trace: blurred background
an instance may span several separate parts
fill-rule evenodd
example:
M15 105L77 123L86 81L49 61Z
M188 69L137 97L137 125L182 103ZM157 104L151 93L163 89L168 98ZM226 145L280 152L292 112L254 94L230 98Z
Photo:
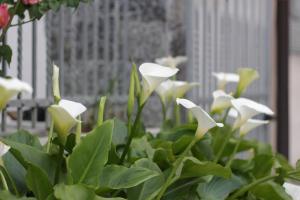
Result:
M183 55L188 57L188 62L180 67L179 79L194 82L199 82L201 86L192 90L188 96L208 110L212 98L211 94L216 88L216 81L211 77L212 72L235 72L238 67L250 67L258 70L261 78L248 89L246 96L273 108L277 113L271 126L260 128L249 136L273 144L278 151L288 156L293 163L300 157L299 135L300 123L299 111L300 93L298 87L300 83L300 19L300 0L139 0L94 0L87 4L81 4L77 10L66 8L50 13L39 21L9 29L7 41L13 48L14 55L11 66L1 65L9 75L16 76L32 84L35 92L30 96L23 95L14 100L2 114L1 131L7 133L16 128L29 129L43 135L48 127L48 117L44 109L52 102L51 89L52 63L61 67L61 90L63 98L78 100L91 108L85 117L87 130L88 122L93 120L98 99L101 95L109 94L108 115L115 115L121 118L126 116L126 105L131 63L154 62L155 58ZM144 117L148 127L158 127L161 121L158 113L161 109L158 97L154 94L147 106Z

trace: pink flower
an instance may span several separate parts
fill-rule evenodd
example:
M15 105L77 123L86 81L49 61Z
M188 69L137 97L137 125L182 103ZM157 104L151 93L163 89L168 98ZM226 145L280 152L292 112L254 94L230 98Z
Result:
M3 28L7 26L10 19L10 14L9 16L8 8L6 4L0 4L0 28Z
M33 5L38 3L42 0L22 0L23 4L28 5Z

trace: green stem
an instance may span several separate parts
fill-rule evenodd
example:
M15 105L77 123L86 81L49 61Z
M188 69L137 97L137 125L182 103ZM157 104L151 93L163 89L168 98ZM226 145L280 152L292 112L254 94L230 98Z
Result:
M184 158L194 145L194 144L199 140L195 138L189 145L185 150L179 157L175 162L173 167L167 179L161 189L159 193L158 194L156 199L161 199L167 189L176 179L173 177L177 170L177 169L182 162Z
M0 169L0 174L2 185L3 183L4 190L9 191L9 189L4 175L2 171Z
M59 156L57 164L57 166L55 174L55 183L58 183L60 178L60 171L63 159L64 148L61 144L59 147Z
M130 133L129 137L125 146L125 148L121 156L120 160L120 164L122 164L123 163L128 152L133 138L135 137L137 130L140 120L142 113L143 108L145 104L141 105L138 109L138 111L132 128L130 132Z
M53 135L54 123L53 119L51 122L50 129L48 135L47 151L48 154L50 151L51 144Z
M75 140L77 145L80 141L81 139L81 133L82 127L81 120L81 116L78 116L78 120L79 120L76 127L76 133L75 133L76 135Z
M266 182L275 178L279 175L277 173L276 175L272 175L258 179L251 183L243 187L236 192L231 195L227 200L234 200L238 197L242 195L249 190L254 187L262 183Z
M161 103L162 108L163 122L165 122L167 117L166 114L167 114L166 111L166 107L162 99L163 98L159 98Z
M20 196L20 194L15 183L15 182L5 168L5 167L0 165L0 169L2 172L5 178L6 176L8 180L8 181L12 187L14 191L14 193L16 196Z
M236 154L242 140L243 140L244 136L241 136L238 140L236 144L235 145L234 149L231 155L230 156L229 160L227 162L225 167L230 167L233 160L235 156L235 154Z
M217 163L220 159L228 142L231 137L234 133L233 129L232 131L231 129L230 131L226 136L224 139L224 140L221 145L221 147L220 147L216 157L215 156L214 162Z
M181 122L180 117L180 107L176 104L174 104L175 119L175 122L176 126L180 125L180 120Z
M222 123L226 123L227 118L230 110L230 108L228 108L225 112L224 116L222 120Z
M32 22L36 19L35 18L25 21L23 21L19 23L13 24L10 25L10 27L18 26Z
M98 113L97 127L98 126L99 126L103 123L104 117L104 113L106 100L106 96L105 96L101 97L99 104Z

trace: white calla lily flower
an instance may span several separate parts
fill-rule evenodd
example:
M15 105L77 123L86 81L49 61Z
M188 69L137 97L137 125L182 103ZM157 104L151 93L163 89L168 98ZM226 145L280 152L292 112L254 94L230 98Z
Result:
M56 130L60 138L65 142L65 140L69 132L78 122L77 117L83 113L85 110L86 112L86 107L80 103L63 99L58 102L58 104L51 105L48 109L48 111L50 114L54 123L55 130Z
M240 78L238 74L232 73L225 73L221 72L219 73L213 72L212 75L217 78L217 86L219 90L225 90L227 83L232 82L236 83L239 82Z
M141 104L142 106L148 98L155 89L164 81L173 76L178 72L178 68L174 68L164 67L157 64L151 63L143 63L139 68L139 70L142 76L142 82L143 88L140 105Z
M181 98L193 87L199 85L198 83L191 83L184 81L178 81L168 80L163 82L162 82L156 90L155 90L158 94L162 100L164 104L165 104L169 103L172 99Z
M238 116L234 124L234 129L241 127L244 124L251 118L259 114L275 115L274 114L274 112L268 107L262 104L256 102L252 100L244 98L239 98L231 100L231 102L233 106L237 111L238 112Z
M217 90L213 92L213 102L211 106L211 111L216 113L219 112L220 112L225 109L231 107L231 100L234 99L231 95L227 94L222 90Z
M181 64L185 63L187 61L187 57L185 56L179 56L175 57L169 56L167 57L159 58L155 60L156 63L160 65L169 67L174 68L178 67Z
M9 151L10 147L10 146L7 145L0 141L0 157L1 157Z
M270 121L266 120L250 119L248 119L244 124L240 126L240 132L239 130L240 135L245 135L254 129L262 125L268 124L269 122ZM228 116L229 114L229 116L237 119L239 116L238 112L234 109L230 109Z
M198 125L196 133L196 137L199 139L202 138L207 131L216 126L220 127L224 127L222 123L216 123L212 117L199 106L198 106L191 101L190 100L177 98L176 100L177 104L179 104L191 111L196 119L197 119Z
M241 68L238 70L239 78L240 76L239 82L237 88L237 94L235 94L239 97L247 88L253 81L259 78L259 74L258 73L255 69L249 68Z
M285 189L286 193L290 195L291 196L293 200L300 200L300 185L297 185L285 182L283 185L283 186Z
M4 78L0 77L0 110L2 110L6 106L10 99L17 95L19 92L23 92L32 93L32 88L28 83L18 80L20 79L14 78Z

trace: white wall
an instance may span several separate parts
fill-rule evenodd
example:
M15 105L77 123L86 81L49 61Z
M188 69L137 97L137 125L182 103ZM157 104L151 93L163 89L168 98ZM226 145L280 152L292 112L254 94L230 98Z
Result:
M46 94L46 45L45 24L45 18L39 20L37 24L37 78L37 98L44 98ZM22 61L23 65L22 73L23 77L23 80L31 84L32 74L32 23L28 23L23 25L23 43L22 41L23 49L23 57ZM17 51L17 27L11 27L8 32L7 43L12 47L13 51L13 56L11 64L8 68L8 75L16 77L17 75L17 56L18 58ZM17 23L17 19L14 19L13 24ZM29 97L28 95L24 95L24 98Z

